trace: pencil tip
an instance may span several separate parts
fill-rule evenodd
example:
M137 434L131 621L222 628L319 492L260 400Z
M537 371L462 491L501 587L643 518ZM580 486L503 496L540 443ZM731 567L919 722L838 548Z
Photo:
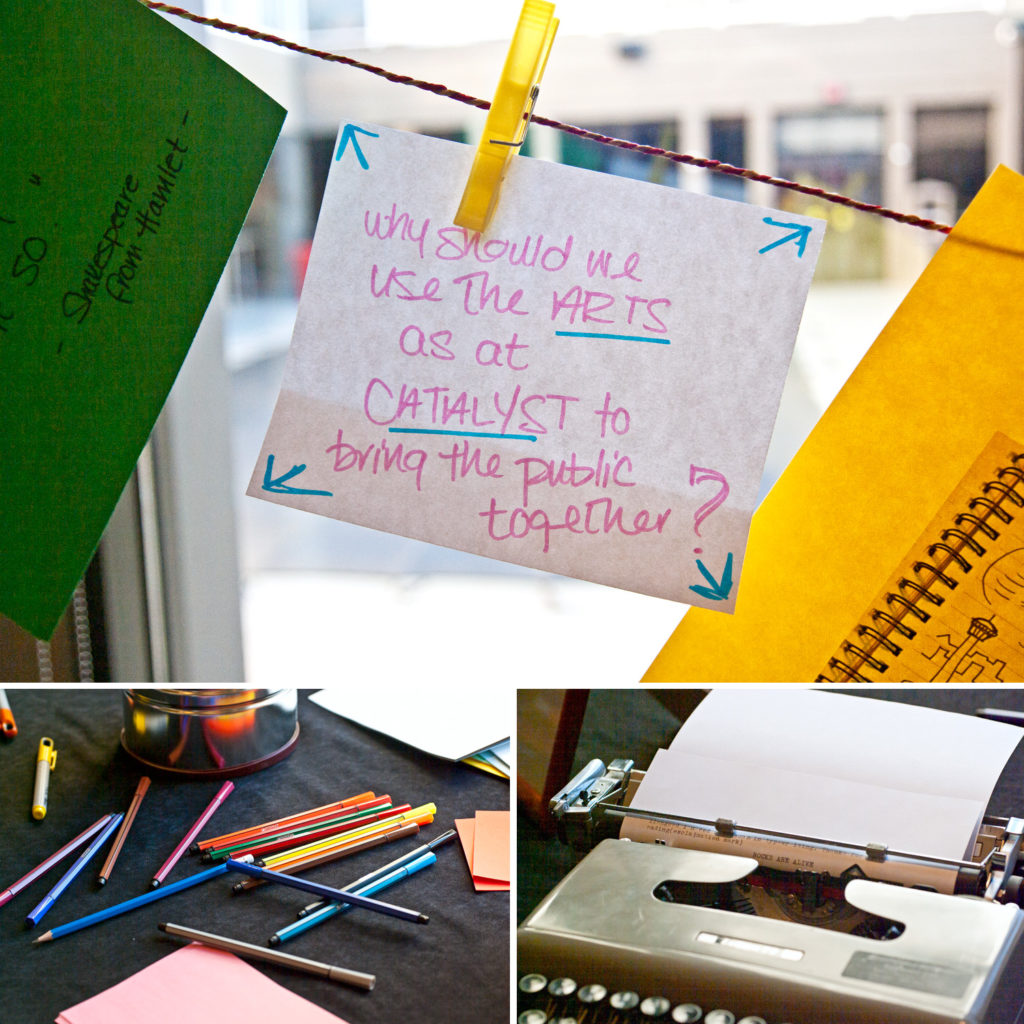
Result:
M157 924L157 926L159 930L166 932L167 926L166 922L162 922Z
M153 889L159 888L160 884L160 880L156 879L152 879L149 886Z
M425 924L429 922L429 916L425 914L420 914L417 919L417 923Z
M268 943L271 947L275 947L279 945L281 940L277 934L276 934L267 939Z
M104 886L106 883L107 879L103 876L99 876L97 880L97 881L100 886Z
M49 931L31 941L34 944L50 941L52 940L52 932Z

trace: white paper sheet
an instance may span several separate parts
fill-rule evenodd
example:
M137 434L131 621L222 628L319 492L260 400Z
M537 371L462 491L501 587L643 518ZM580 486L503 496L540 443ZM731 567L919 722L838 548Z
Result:
M659 751L631 801L634 808L714 821L724 817L738 824L855 845L881 844L893 851L957 860L967 856L997 777L1023 734L1017 728L972 717L886 701L802 689L764 690L717 688L704 698L666 750ZM626 819L621 835L638 840L679 836L676 845L750 854L771 867L808 867L840 873L850 862L850 857L762 840L725 839L701 832ZM912 878L949 891L953 880L949 872L922 873L915 867ZM892 864L871 867L873 876L903 880L911 877L905 868Z
M824 229L821 221L521 157L512 162L496 215L484 237L450 224L472 162L474 148L374 126L348 124L339 132L280 395L248 491L251 496L442 545L660 597L732 611L751 516L795 336Z
M325 709L438 757L455 761L487 749L510 737L513 719L512 692L508 690L489 691L484 695L470 687L445 687L432 684L418 688L409 685L396 694L393 688L369 685L361 687L337 687L315 693L310 699Z

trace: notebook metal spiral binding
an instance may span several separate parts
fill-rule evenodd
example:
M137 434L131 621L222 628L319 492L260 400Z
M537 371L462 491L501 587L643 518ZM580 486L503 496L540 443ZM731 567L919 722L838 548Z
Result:
M982 485L981 494L968 501L967 510L956 515L951 527L942 531L939 540L926 548L929 561L917 560L910 566L917 579L902 576L897 582L896 591L885 594L885 609L875 608L870 612L871 624L862 623L855 629L863 644L844 641L840 648L847 657L832 657L827 664L831 674L820 674L815 682L878 682L864 674L865 668L883 677L889 668L885 652L895 657L902 653L902 641L915 638L914 620L923 624L932 617L926 605L941 606L947 598L936 586L954 591L960 582L951 572L968 573L973 569L969 555L980 557L986 554L983 539L994 540L999 537L999 524L1012 523L1015 517L1008 508L1024 508L1024 478L1024 452L1010 455L1010 464L999 468L994 479ZM992 621L978 617L971 620L971 635L982 639L996 634Z

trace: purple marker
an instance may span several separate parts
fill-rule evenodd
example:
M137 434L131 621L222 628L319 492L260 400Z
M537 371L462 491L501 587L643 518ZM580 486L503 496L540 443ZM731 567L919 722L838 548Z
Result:
M104 827L110 818L109 814L103 816L95 823L66 844L2 892L0 892L0 906L2 906L61 860L87 841Z

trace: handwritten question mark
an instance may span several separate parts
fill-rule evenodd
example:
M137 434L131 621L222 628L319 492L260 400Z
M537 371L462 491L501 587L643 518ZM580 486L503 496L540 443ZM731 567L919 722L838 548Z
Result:
M701 525L726 499L730 490L729 485L724 475L713 469L699 467L691 463L690 470L690 485L695 486L711 481L720 485L718 492L711 498L698 508L694 514L694 532L699 538ZM703 552L700 547L693 549L697 555Z

